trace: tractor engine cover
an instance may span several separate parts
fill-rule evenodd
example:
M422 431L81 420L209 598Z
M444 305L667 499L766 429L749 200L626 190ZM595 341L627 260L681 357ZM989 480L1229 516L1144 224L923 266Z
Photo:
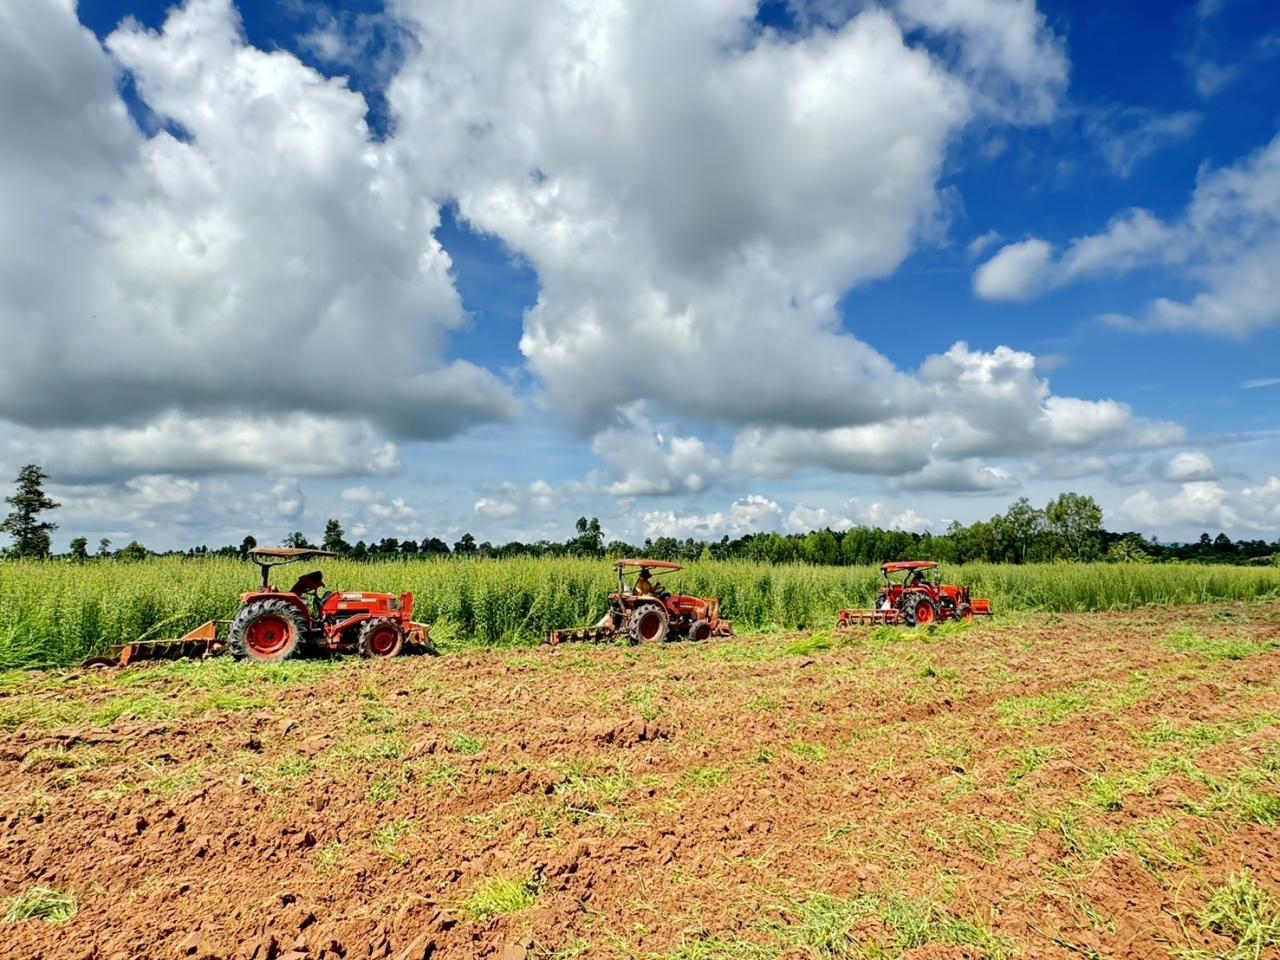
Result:
M345 592L331 594L324 602L323 611L325 617L363 613L398 617L401 607L400 599L394 595L356 592Z

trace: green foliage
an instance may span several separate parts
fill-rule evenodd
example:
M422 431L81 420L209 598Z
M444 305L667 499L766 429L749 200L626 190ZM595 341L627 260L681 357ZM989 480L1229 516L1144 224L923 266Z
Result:
M1274 647L1274 643L1258 644L1243 638L1223 638L1203 636L1187 628L1181 628L1173 633L1168 640L1168 648L1175 652L1195 655L1210 661L1226 659L1231 660L1239 660Z
M74 896L45 887L34 887L26 893L9 899L4 919L7 924L37 919L41 919L52 924L64 924L73 918L78 910Z
M350 545L344 540L345 532L339 520L331 517L326 524L321 548L326 551L333 552L342 555L350 551Z
M233 557L182 558L164 557L126 565L96 560L81 564L18 560L0 560L0 667L70 665L119 643L178 635L210 619L232 617L241 592L254 586L256 570ZM608 564L594 559L463 559L420 556L414 559L372 564L336 559L323 565L327 581L333 588L415 593L415 618L436 625L436 635L461 642L500 645L540 643L551 629L590 623L599 618L617 582ZM1150 605L1262 599L1280 594L1280 568L1207 565L1062 563L1022 565L973 564L944 570L947 581L970 584L976 596L991 597L997 614L1026 610L1065 611L1117 610ZM722 598L722 610L741 632L832 625L840 608L872 606L880 580L874 567L768 566L745 561L691 563L682 574L662 579L672 590Z
M1057 722L1089 708L1092 704L1086 697L1076 691L1065 691L1055 694L1046 694L1017 698L1007 698L995 703L995 711L1004 725L1019 728L1036 728Z
M930 944L939 944L974 948L975 954L992 960L1009 960L1016 955L1012 945L996 936L985 923L957 915L933 902L896 895L861 894L847 898L819 894L784 910L784 922L772 926L773 951L741 954L745 956L779 956L777 950L790 950L801 956L839 960L861 960L872 958L891 960ZM734 954L712 954L716 956L738 956ZM879 932L868 921L878 924Z
M450 747L457 752L470 756L477 754L483 749L487 742L485 738L476 737L462 732L455 732L450 739Z
M1015 758L1015 765L1006 778L1006 786L1015 786L1031 773L1042 766L1058 752L1052 747L1033 746L1019 753Z
M806 762L819 764L825 762L828 756L829 752L826 748L820 745L803 742L798 742L791 745L791 751L800 759Z
M371 836L371 844L373 848L397 865L403 865L409 861L409 854L403 851L400 847L402 841L415 833L412 822L405 820L397 820L374 831Z
M1058 555L1074 560L1090 560L1098 557L1102 532L1102 510L1093 498L1075 493L1064 493L1047 504L1045 511L1045 518L1048 531L1056 541Z
M1214 890L1209 900L1197 916L1202 927L1234 941L1235 947L1222 956L1228 960L1256 960L1270 948L1280 946L1280 910L1271 894L1259 886L1250 873L1245 870L1230 876L1223 885Z
M57 528L57 524L39 519L41 513L58 508L59 504L55 502L44 493L43 486L48 477L38 465L30 464L21 469L16 480L17 488L14 494L4 499L15 509L0 524L0 533L7 533L13 537L13 552L17 557L32 558L43 558L49 555L51 546L50 533Z
M500 876L483 879L465 905L465 912L476 922L486 922L494 917L516 913L532 906L536 899L537 887L533 879L517 880Z
M1126 537L1113 543L1106 553L1105 559L1109 562L1138 563L1151 563L1151 557L1146 551L1139 540L1133 537Z

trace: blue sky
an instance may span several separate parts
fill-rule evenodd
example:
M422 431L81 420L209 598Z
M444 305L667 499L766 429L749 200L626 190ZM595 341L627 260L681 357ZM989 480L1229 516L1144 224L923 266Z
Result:
M1140 3L922 0L824 2L715 0L664 7L495 4L482 19L464 2L185 4L45 0L0 11L0 95L7 129L27 132L0 147L0 210L23 243L0 247L0 369L0 470L43 462L63 504L59 535L139 539L155 548L317 532L336 515L358 536L564 538L578 514L599 515L612 536L708 536L867 523L936 530L1073 488L1097 497L1111 526L1176 539L1208 531L1276 539L1280 523L1280 10L1261 0Z

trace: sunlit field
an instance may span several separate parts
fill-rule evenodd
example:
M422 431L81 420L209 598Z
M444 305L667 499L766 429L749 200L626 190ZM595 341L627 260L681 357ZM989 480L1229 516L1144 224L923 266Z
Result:
M233 559L156 558L141 562L0 562L0 666L69 665L120 642L178 635L206 620L233 616L240 593L256 587L258 572L254 565ZM551 629L584 623L599 616L616 581L608 561L583 559L440 560L364 564L332 560L322 565L330 588L415 593L415 619L434 624L434 637L446 644L523 645L541 641ZM947 581L971 584L975 596L989 596L997 614L1024 611L1080 612L1280 596L1280 569L1189 565L1057 564L1023 565L973 565L943 569ZM757 565L743 562L703 562L663 580L674 591L721 597L723 612L740 632L823 628L832 624L839 608L871 604L880 579L876 568ZM288 588L301 565L279 569L277 586Z

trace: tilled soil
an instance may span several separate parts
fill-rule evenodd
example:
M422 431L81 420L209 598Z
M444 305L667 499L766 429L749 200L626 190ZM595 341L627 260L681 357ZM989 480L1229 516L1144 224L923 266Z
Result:
M1175 957L1188 950L1229 951L1237 940L1200 916L1214 890L1246 869L1257 888L1280 896L1280 603L1064 616L1036 615L929 632L888 629L627 648L577 646L264 667L216 662L0 678L0 896L24 899L43 889L73 895L78 912L62 925L38 919L0 923L0 958L253 958L259 960L587 957L742 958L867 957Z

